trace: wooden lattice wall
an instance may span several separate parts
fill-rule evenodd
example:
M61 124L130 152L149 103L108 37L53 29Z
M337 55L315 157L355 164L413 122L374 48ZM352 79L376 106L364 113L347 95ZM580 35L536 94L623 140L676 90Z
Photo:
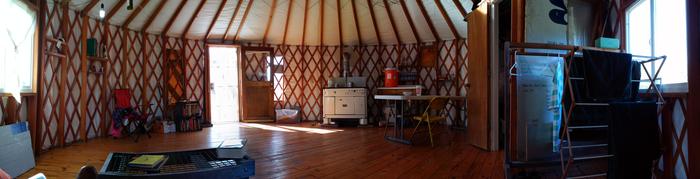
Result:
M329 78L339 76L341 72L340 63L340 56L342 48L337 46L301 46L275 45L275 56L281 56L283 67L283 85L277 85L273 87L284 90L284 95L276 97L284 100L274 102L277 108L290 108L298 107L302 109L302 117L306 120L322 120L322 90ZM467 92L467 62L466 57L467 49L465 39L445 41L437 42L439 52L437 66L433 68L419 68L419 83L426 86L428 94L451 95L460 95L465 96ZM366 76L368 88L373 95L377 88L383 86L383 72L388 63L395 66L413 65L418 58L420 47L433 44L410 44L403 45L360 46L351 48L360 56L356 64L352 67L351 72L353 76ZM251 58L248 65L244 71L248 74L264 73L266 69L262 59ZM370 116L377 118L383 116L379 105L374 101L372 97L368 95L368 104L370 108ZM455 80L445 81L436 80L440 76L449 75ZM455 111L454 105L449 105L448 110Z
M35 148L43 150L73 142L101 136L106 136L109 128L113 106L111 95L112 89L127 88L132 91L132 105L151 105L149 109L157 116L162 116L165 102L162 98L163 82L163 53L166 48L184 50L187 64L186 83L187 95L190 100L200 100L200 107L204 106L203 96L204 43L200 41L166 37L138 32L111 25L89 18L62 5L50 2L42 7L46 14L43 20L45 28L42 33L49 39L65 38L64 51L55 50L54 43L49 40L42 42L53 53L65 54L65 58L45 53L40 63L41 69L39 83L40 92L38 125ZM101 59L84 57L85 50L80 49L84 42L83 38L95 38L101 43L106 44L107 52L104 74L86 72L90 64Z

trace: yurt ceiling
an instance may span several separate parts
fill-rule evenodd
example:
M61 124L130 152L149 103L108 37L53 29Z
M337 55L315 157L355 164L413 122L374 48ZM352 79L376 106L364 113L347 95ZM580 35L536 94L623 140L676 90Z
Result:
M467 23L463 20L471 5L471 1L461 0L258 0L69 0L71 9L87 12L89 16L99 20L99 12L103 3L106 14L104 20L111 24L137 31L143 31L147 33L194 39L219 40L271 44L304 45L352 45L405 44L465 38ZM130 1L134 2L132 10L127 10Z

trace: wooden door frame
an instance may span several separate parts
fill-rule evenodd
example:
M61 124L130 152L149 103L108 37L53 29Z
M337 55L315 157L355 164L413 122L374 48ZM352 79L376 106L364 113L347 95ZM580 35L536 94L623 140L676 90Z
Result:
M237 48L237 61L236 63L240 64L241 60L241 46L236 44L213 44L205 43L206 50L205 67L205 79L204 77L206 87L204 88L205 100L205 117L210 125L212 124L211 111L212 107L211 106L211 90L210 67L210 60L209 47L228 47ZM240 74L240 68L239 73L238 84L241 85ZM239 93L239 109L240 107L240 91ZM242 117L239 111L239 120Z

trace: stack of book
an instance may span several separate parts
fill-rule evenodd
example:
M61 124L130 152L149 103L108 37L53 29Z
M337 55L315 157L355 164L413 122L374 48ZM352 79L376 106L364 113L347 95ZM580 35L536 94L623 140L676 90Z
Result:
M217 157L220 159L240 159L244 158L247 154L246 147L247 140L245 139L230 139L222 142L217 149Z
M159 170L166 162L168 158L166 155L142 155L138 157L137 157L128 163L127 162L127 166L135 168L143 169L148 170Z

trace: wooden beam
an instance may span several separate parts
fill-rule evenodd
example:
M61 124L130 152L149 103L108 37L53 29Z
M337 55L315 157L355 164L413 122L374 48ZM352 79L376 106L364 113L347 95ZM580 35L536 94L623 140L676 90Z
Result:
M97 5L98 2L101 2L98 0L92 0L81 10L81 14L86 15L87 15L92 8Z
M264 34L262 42L264 44L266 44L267 38L269 31L270 25L273 19L275 11L276 5L276 0L273 0L271 5L271 9L269 15L268 21L266 25Z
M207 0L202 0L197 7L193 15L188 22L185 29L184 30L181 36L182 39L184 39L189 31L192 25L194 20L195 20L202 8L206 1Z
M352 1L350 3L352 8L353 14L356 30L358 36L358 40L359 44L360 45L364 44L362 42L361 31L360 33L359 23L356 11L354 0L350 0Z
M416 1L416 3L418 6L421 12L424 19L426 20L429 27L436 41L440 41L441 40L437 31L434 26L434 25L427 12L423 3L423 1Z
M511 5L511 39L510 39L512 43L523 43L524 41L524 35L525 29L524 31L525 25L524 26L525 14L525 0L512 0Z
M104 20L105 22L109 22L109 21L124 4L125 4L126 0L120 0L116 5L112 7L105 17Z
M448 26L451 30L455 38L456 39L462 38L461 37L456 29L454 25L454 23L449 16L444 8L444 6L440 0L434 0L442 16L448 25Z
M285 27L283 36L283 40L282 44L284 45L286 44L287 30L288 32L289 19L291 11L292 5L294 2L294 0L290 0L289 3L287 11L287 13L285 21Z
M463 19L466 19L467 18L467 14L466 10L463 6L459 1L460 0L452 0L458 10L463 17Z
M412 32L415 38L418 43L422 43L422 39L421 41L419 34L417 32L413 19L410 14L405 3L405 1L399 0L401 8L402 8L404 16L407 18L407 22L408 21Z
M234 11L233 15L230 20L227 27L225 32L224 37L222 40L222 41L228 39L228 33L233 23L233 21L237 15L237 13L238 13L243 0L238 0L237 4Z
M222 1L219 8L216 13L214 18L210 24L207 31L206 30L205 40L208 39L209 39L211 32L212 29L219 17L227 1L228 0L222 0Z
M302 34L301 45L303 46L305 45L306 29L307 20L308 10L308 0L303 0L305 1L304 6L304 16L303 21Z
M234 40L238 40L239 38L240 32L242 28L245 24L247 17L249 13L250 8L253 6L254 0L250 0L244 12L241 22L238 27L234 37Z
M80 138L83 142L87 142L87 127L86 123L87 113L88 108L87 105L87 88L88 84L87 69L88 69L87 62L87 43L80 43L80 62L81 66L80 73L81 78L80 93L80 115L79 128ZM88 24L89 17L83 14L82 17L81 29L80 42L87 42Z
M337 0L336 2L337 14L338 22L339 40L339 44L342 49L343 46L343 41L342 24L342 20L341 11L340 0Z
M142 33L146 34L145 33L152 23L157 15L158 15L164 6L166 2L169 2L166 0L161 0L161 1L157 6L155 10L148 18L142 29L141 28Z
M182 9L186 3L187 1L184 0L180 2L180 3L173 14L168 21L165 26L162 32L160 33L163 35L167 35L167 33L170 29L174 21L179 15Z
M320 21L319 19L320 28L319 32L320 36L320 41L319 45L322 46L323 46L324 32L324 24L323 26L324 20L324 15L325 17L324 10L324 0L318 0L321 2L319 2L320 16L319 14Z
M379 31L378 26L376 23L375 15L373 6L374 6L370 0L367 0L368 7L369 9L372 22L376 37L378 40L378 45L381 45L382 43L381 35L380 35Z
M59 145L62 148L65 144L65 128L66 114L66 110L65 106L67 106L66 99L67 79L67 58L61 58L59 64L60 62L60 74L58 94L58 101L59 111L57 119L58 120L57 131L56 135L58 135ZM62 15L60 23L62 23L60 30L63 37L67 38L70 32L68 28L69 22L69 9L67 3L62 5L61 4ZM68 56L69 48L71 48L67 45L61 49L63 55Z
M396 39L399 44L403 44L404 43L402 39L400 37L397 31L397 29L395 21L389 6L389 4L387 0L383 0L383 3L389 19L390 20L390 24L391 26Z
M123 24L122 26L125 28L128 28L129 25L133 20L136 16L138 16L143 9L150 1L151 0L143 0L131 13Z

